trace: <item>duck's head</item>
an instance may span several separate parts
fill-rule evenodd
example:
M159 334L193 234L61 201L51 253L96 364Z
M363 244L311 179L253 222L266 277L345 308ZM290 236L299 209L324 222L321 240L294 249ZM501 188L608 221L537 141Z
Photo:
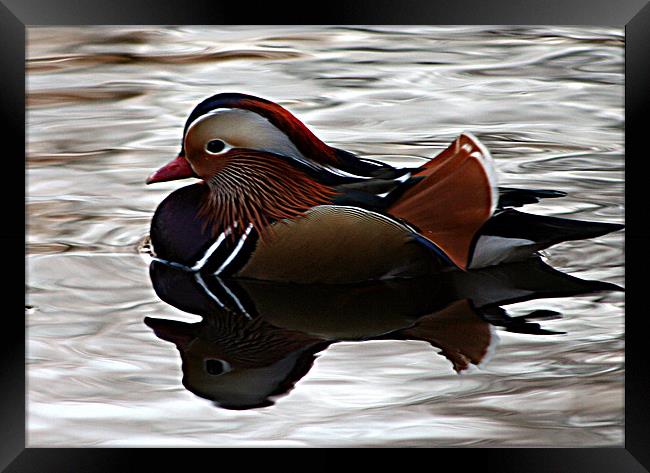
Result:
M303 123L287 110L276 103L254 96L236 93L223 93L212 96L198 104L193 110L185 123L180 152L176 158L150 175L147 180L146 184L196 177L208 181L224 167L228 159L250 152L254 154L269 154L285 158L316 168L336 165L338 161L337 150L327 145L314 135Z
M188 390L201 397L212 400L217 406L229 409L246 409L273 405L273 398L287 393L311 368L317 352L326 348L328 344L312 336L272 326L261 319L249 320L227 311L222 311L204 318L200 323L191 323L146 317L145 322L160 339L174 343L181 355L183 378L182 383Z
M180 152L176 158L149 176L146 184L194 177L201 179L209 185L211 197L206 214L213 213L235 197L239 202L234 214L252 222L258 227L273 219L290 218L315 205L327 202L333 193L320 177L326 169L336 166L338 152L315 136L302 122L281 106L265 99L237 93L223 93L212 96L196 106L189 116L185 124Z

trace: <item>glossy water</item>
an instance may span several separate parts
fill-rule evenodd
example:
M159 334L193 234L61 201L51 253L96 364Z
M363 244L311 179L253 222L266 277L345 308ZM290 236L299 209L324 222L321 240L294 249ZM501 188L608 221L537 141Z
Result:
M526 207L531 212L610 222L623 222L623 30L611 28L435 27L316 28L172 27L87 28L30 28L28 36L28 301L26 306L29 446L202 446L555 445L621 445L623 441L624 314L622 292L533 300L503 307L514 317L539 309L559 311L564 317L540 322L544 329L567 333L551 335L512 333L496 327L499 342L488 361L460 375L427 342L410 340L343 341L321 351L310 371L270 407L246 410L225 410L183 388L179 352L144 323L145 316L197 323L200 319L159 300L148 274L149 256L138 251L155 207L179 182L146 187L143 180L153 169L176 155L185 117L198 100L219 91L239 91L270 98L289 108L329 144L399 165L435 155L463 130L475 132L493 153L502 185L542 187L569 192L569 196ZM619 232L597 239L561 244L544 253L547 263L576 277L623 284L623 233Z

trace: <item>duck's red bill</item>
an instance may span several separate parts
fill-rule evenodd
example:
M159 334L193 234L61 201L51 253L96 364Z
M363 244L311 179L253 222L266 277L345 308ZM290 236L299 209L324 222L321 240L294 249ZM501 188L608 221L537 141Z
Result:
M156 171L149 176L146 181L146 184L152 184L152 183L169 181L188 178L196 176L187 160L184 156L180 155Z

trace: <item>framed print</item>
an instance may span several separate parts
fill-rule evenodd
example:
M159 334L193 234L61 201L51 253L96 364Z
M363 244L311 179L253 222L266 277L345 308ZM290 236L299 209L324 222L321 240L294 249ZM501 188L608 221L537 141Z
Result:
M643 226L645 152L638 149L648 108L650 9L643 1L607 2L414 2L398 9L390 2L329 6L319 14L201 1L188 8L168 2L115 2L107 4L5 0L1 6L3 125L7 131L5 206L11 216L1 233L10 258L24 248L24 326L7 328L1 367L5 382L0 467L11 471L125 471L138 459L168 465L176 447L327 448L433 447L458 466L477 460L501 471L647 471L649 413L640 297L648 236ZM5 293L18 293L18 277L9 276ZM209 450L193 449L185 454L210 455ZM462 459L448 447L464 447ZM13 304L6 320L17 321Z

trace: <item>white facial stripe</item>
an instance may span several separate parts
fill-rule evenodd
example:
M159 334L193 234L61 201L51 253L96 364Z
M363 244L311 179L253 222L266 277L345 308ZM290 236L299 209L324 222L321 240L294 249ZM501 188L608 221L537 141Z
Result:
M233 146L271 152L292 158L313 168L318 168L317 164L305 157L296 147L286 134L264 117L252 111L241 109L227 109L221 108L210 111L194 120L188 128L188 134L191 129L210 119L210 129L213 139L219 139Z
M189 124L188 129L192 127L198 120L201 120L206 117L210 116L223 112L229 111L232 109L224 108L217 108L197 117Z
M243 246L249 234L253 227L253 225L249 224L246 230L239 240L232 252L219 268L215 271L214 275L218 275L232 262L239 252Z

